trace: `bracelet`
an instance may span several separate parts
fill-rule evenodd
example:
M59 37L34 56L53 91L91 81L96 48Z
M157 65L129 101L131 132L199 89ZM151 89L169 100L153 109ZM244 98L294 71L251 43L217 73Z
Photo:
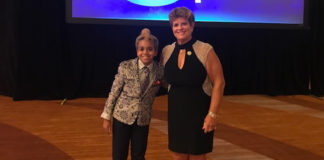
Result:
M209 110L208 114L211 118L216 119L217 115L214 113L210 111Z

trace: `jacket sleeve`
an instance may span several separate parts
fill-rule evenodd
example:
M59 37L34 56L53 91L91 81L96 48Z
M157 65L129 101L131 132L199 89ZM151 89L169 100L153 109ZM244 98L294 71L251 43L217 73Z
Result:
M108 98L106 101L103 112L102 111L101 117L105 119L110 120L115 106L116 102L120 95L122 91L123 87L125 83L125 76L124 72L125 68L123 64L124 63L121 63L118 68L118 72L115 76L115 78L112 85L111 90L109 94Z

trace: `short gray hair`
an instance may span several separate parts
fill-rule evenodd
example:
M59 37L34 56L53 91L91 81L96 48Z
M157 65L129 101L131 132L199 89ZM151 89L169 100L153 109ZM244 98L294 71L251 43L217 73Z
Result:
M194 15L191 10L185 7L177 7L175 8L170 12L169 17L169 21L171 26L173 25L173 21L178 18L183 18L189 21L190 25L192 25L195 21Z

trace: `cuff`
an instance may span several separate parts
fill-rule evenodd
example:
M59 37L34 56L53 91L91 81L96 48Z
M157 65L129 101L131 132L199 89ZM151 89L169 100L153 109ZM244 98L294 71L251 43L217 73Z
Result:
M108 120L112 119L111 118L111 115L106 113L107 112L103 112L101 115L101 118Z

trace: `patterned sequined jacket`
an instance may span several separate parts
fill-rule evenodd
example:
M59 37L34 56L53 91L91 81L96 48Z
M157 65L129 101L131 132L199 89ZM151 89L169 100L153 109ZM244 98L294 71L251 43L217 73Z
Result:
M118 120L126 124L130 125L134 123L137 117L137 125L144 126L149 125L151 118L153 100L160 87L160 82L163 78L163 66L153 62L153 66L150 72L150 83L145 92L141 94L141 90L138 65L138 58L137 58L126 61L123 61L118 68L118 72L113 83L107 100L105 104L103 114L102 112L101 117L105 119L110 120L112 116Z

